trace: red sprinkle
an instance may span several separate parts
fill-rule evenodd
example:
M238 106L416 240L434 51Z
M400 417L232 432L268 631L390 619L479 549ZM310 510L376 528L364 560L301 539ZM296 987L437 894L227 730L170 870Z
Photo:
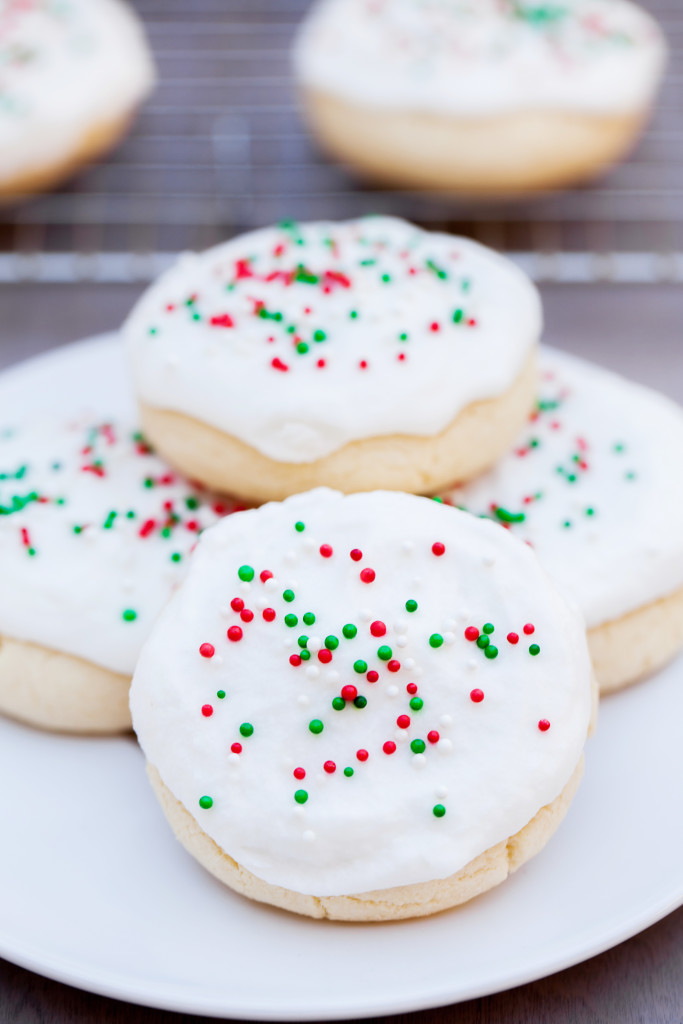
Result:
M360 579L365 583L370 583L374 581L376 577L375 571L371 568L364 568L360 573Z
M201 707L202 715L207 718L213 716L213 708L211 705L207 704Z
M367 672L366 678L369 683L375 683L379 678L379 673L375 670L371 670Z
M477 640L479 636L479 631L475 626L470 626L465 629L464 635L466 639L473 642Z
M430 326L430 330L433 332L438 332L440 328L440 326L438 322L432 322Z
M202 657L207 658L212 658L215 653L215 647L210 643L202 643L199 648L199 652Z
M395 673L399 671L401 667L400 663L397 659L392 659L387 663L387 667L390 672Z
M336 765L334 761L329 760L324 763L323 768L326 773L331 774L336 771Z
M271 362L271 366L275 369L286 373L289 369L288 365L283 362L279 357L275 357Z
M515 645L519 642L519 638L518 634L514 632L507 633L507 639L510 644Z
M364 762L368 760L369 755L367 750L361 748L356 752L356 756L359 761Z
M470 695L470 699L475 703L480 703L484 698L484 692L480 689L476 688L471 691Z
M438 742L440 738L439 732L435 730L430 730L427 735L427 738L430 743L434 744Z
M358 694L357 688L351 684L347 684L342 687L341 691L341 695L344 700L349 701L354 701Z
M435 542L432 546L432 551L435 556L442 556L445 552L445 545L441 542Z
M362 550L358 549L352 549L350 552L350 556L352 560L356 561L356 562L361 560L363 556Z
M242 744L238 742L234 742L231 746L231 752L239 755L242 751Z
M265 621L272 622L276 617L276 612L273 608L267 607L269 608L264 609L262 614Z
M234 320L226 313L218 315L215 315L210 318L210 324L213 326L217 326L229 328L234 326Z
M410 716L403 714L398 716L396 723L400 729L405 729L409 728L410 724Z
M301 767L296 767L293 772L294 777L299 780L305 778L306 774L305 769Z
M229 627L227 632L227 636L230 641L236 642L242 639L243 633L241 627L236 625Z
M386 626L381 620L377 620L372 622L370 628L371 635L375 637L380 637L386 635Z
M139 531L139 536L143 538L147 537L155 528L156 524L154 519L148 519L142 526Z
M366 360L361 360L359 364L360 369L365 369L369 366Z
M390 740L383 743L383 750L385 754L389 755L394 753L396 749L396 743Z
M535 626L530 623L526 623L523 628L523 632L527 635L532 635L535 631Z
M295 667L301 666L301 660L300 656L296 654L292 654L289 659L290 664Z
M269 570L263 570L260 574L259 579L264 583L269 579L273 577L273 573Z
M412 682L406 685L406 689L409 694L413 695L418 692L418 687L416 683Z
M332 652L326 648L321 648L318 652L318 659L322 664L328 664L332 659Z
M237 612L241 612L244 607L244 602L240 597L235 597L231 602L231 607L233 611Z
M319 549L322 557L327 558L331 557L333 553L333 547L329 544L322 544Z
M321 359L318 359L316 364L317 368L325 368L326 364L326 362L324 358L319 358Z
M550 727L550 723L547 719L543 719L539 721L538 726L539 730L543 732L547 731Z
M248 609L243 609L240 614L240 618L245 622L251 622L254 617L254 612Z

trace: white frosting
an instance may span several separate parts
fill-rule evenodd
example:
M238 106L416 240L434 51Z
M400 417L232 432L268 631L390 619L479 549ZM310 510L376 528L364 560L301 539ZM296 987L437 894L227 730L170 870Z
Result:
M186 256L145 293L124 326L138 394L145 404L190 415L244 441L275 460L300 463L314 461L357 439L390 434L434 435L444 430L470 402L502 394L512 385L541 332L541 310L537 292L522 272L504 258L467 239L426 232L397 218L373 217L342 223L324 222L264 229L242 236L199 255Z
M544 348L542 352L542 384L539 409L521 434L514 451L483 477L445 495L452 503L500 522L496 507L525 519L508 524L510 531L533 547L546 569L578 602L590 628L619 617L683 587L683 535L679 515L683 502L683 410L666 397L564 353Z
M154 70L141 25L130 7L115 0L0 0L0 184L71 156L91 129L123 117L145 98L154 83Z
M185 574L189 555L196 542L198 530L214 523L222 512L233 508L199 493L135 438L135 428L127 424L46 421L14 430L0 429L0 634L79 656L115 671L132 675L139 650L158 613Z
M666 49L660 29L649 15L627 0L562 0L542 4L533 0L318 0L303 23L294 50L295 70L301 84L362 105L477 117L520 110L556 109L597 113L639 112L652 102L665 65Z
M589 666L583 622L556 592L531 550L491 524L424 498L383 492L346 496L320 489L230 517L203 534L186 580L160 617L138 663L130 695L134 725L146 755L169 788L224 851L264 881L314 895L350 894L449 876L485 850L519 830L566 785L579 759L590 716ZM489 637L499 656L490 659L463 631L488 623L496 627ZM334 710L331 703L345 685L354 685L368 705ZM255 616L247 623L229 603L238 596ZM300 637L307 637L308 660L292 665L289 658L301 651ZM373 682L353 667L360 660L379 677ZM254 569L253 582L240 582L239 568ZM214 646L214 659L198 653L205 642ZM225 629L241 628L241 640L229 640ZM260 610L264 601L276 614L269 622ZM410 707L412 683L423 708ZM344 637L345 623L357 627L356 637ZM373 568L375 581L363 582L361 572ZM322 662L319 652L329 644L332 658ZM372 633L376 622L386 625L385 635ZM254 727L250 737L240 734L244 722ZM313 733L308 723L323 723L323 732ZM299 622L288 627L284 615L294 614ZM483 690L484 700L472 700L471 691ZM410 716L408 728L398 726L401 715ZM520 636L516 645L506 639L511 630ZM385 741L396 744L394 753L384 753ZM214 803L209 809L198 802L207 795ZM446 809L442 818L432 812L439 803ZM439 647L429 643L437 633L444 639ZM446 546L442 554L432 553L435 542ZM262 582L264 569L275 574Z

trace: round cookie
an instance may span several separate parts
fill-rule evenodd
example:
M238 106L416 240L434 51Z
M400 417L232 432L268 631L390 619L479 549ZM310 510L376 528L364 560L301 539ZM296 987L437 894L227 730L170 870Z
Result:
M602 693L624 687L666 663L683 644L683 535L679 521L683 487L680 453L683 448L683 410L664 396L565 353L543 347L541 357L542 383L537 408L513 451L485 476L443 495L448 502L492 519L532 546L550 575L573 596L585 616L594 668Z
M320 143L330 154L366 175L391 184L429 189L462 190L475 196L567 187L597 175L626 154L639 134L653 102L665 66L666 46L661 32L649 14L626 0L570 0L546 5L523 0L318 0L303 22L292 54L304 113Z
M536 383L535 351L541 328L541 304L534 286L513 264L471 240L427 232L396 218L374 217L342 223L283 224L241 236L200 255L185 256L143 295L124 326L144 430L157 449L182 471L216 489L259 503L325 484L346 492L383 488L427 493L485 470L506 451L533 405Z
M136 109L151 90L156 74L140 22L131 7L117 0L65 0L61 2L27 3L23 0L1 0L0 13L0 199L49 188L68 177L81 166L100 157L115 144L127 128Z
M252 898L315 917L372 921L424 915L455 905L497 884L542 846L560 822L579 779L592 704L590 666L582 620L554 588L533 553L490 523L416 496L386 492L349 495L320 489L230 517L203 534L186 580L157 621L138 663L130 692L133 720L157 795L179 839L198 860L224 883Z
M46 422L0 431L0 561L3 585L0 589L0 712L47 729L84 732L114 732L130 729L128 689L138 652L156 616L186 572L188 558L200 531L233 508L198 491L153 454L141 434L126 423Z

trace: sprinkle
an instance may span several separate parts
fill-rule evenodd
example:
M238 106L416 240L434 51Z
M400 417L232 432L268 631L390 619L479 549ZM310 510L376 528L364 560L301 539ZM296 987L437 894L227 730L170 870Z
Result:
M353 639L357 634L357 627L352 624L345 624L342 629L343 636L347 639Z
M300 789L295 792L294 797L295 801L299 804L305 804L308 799L308 794L306 790Z
M427 738L430 743L435 744L439 741L440 737L439 731L432 730L427 733Z
M352 684L348 684L342 687L341 694L342 698L346 701L353 701L357 696L358 692L356 687Z
M390 659L387 664L387 668L390 672L394 673L399 671L401 667L401 663L396 659Z
M393 754L396 750L396 742L389 740L384 743L382 748L384 753L388 755Z
M486 635L482 635L478 637L476 642L477 646L481 649L486 649L490 644L490 638Z
M245 622L251 622L254 617L254 612L248 609L244 609L240 614L240 618Z
M360 578L363 582L367 584L371 583L376 579L376 575L375 571L371 568L363 568L360 573Z
M406 611L412 613L416 611L418 607L417 601L410 599L405 604Z
M276 617L276 611L272 608L268 607L263 610L262 614L265 621L270 622L274 621Z
M442 556L445 552L445 545L440 542L435 542L432 546L432 553L436 556Z
M227 631L227 636L229 640L233 642L237 642L241 640L243 636L242 628L236 625L232 625Z
M519 636L516 632L511 632L507 634L507 639L510 644L515 645L519 642Z
M370 632L373 637L380 637L386 635L386 625L381 621L377 620L372 622L370 626Z
M218 690L216 695L218 699L222 699L221 700L225 699L226 693L224 690Z
M378 648L377 655L380 659L384 661L388 661L392 656L392 650L388 645L383 645Z
M255 576L254 570L251 566L243 565L238 570L238 578L244 582L251 582Z
M350 552L350 556L352 560L356 561L360 561L364 555L360 549L352 549Z
M547 731L550 727L550 723L547 719L543 719L538 722L538 726L539 730L543 732Z
M368 668L367 664L364 660L360 659L355 661L353 665L354 671L359 674L364 674Z
M324 728L324 725L322 721L318 719L314 719L309 722L309 731L316 735L321 734Z
M525 635L531 635L535 632L535 628L533 624L528 623L523 626L523 631Z
M492 634L494 631L494 626L490 623L486 623L482 628L483 633L487 634L488 635Z
M361 762L367 762L369 755L367 750L361 748L361 749L357 750L356 755L357 759Z
M346 706L346 702L342 696L333 697L332 704L333 709L339 711L344 710Z
M230 751L234 754L241 754L243 749L242 744L238 742L231 743Z
M369 683L375 683L379 678L379 674L376 670L371 670L367 672L366 678Z
M446 813L446 807L442 804L436 804L433 808L433 815L438 818L444 817Z
M206 795L199 798L199 806L203 809L210 809L213 805L213 799L209 796Z
M237 597L231 601L230 607L233 611L237 612L241 612L244 607L244 602L241 598Z
M464 635L467 640L473 642L477 640L479 636L479 631L475 626L470 626L465 629Z
M296 598L294 593L291 589L287 589L283 592L282 597L286 602L291 603Z
M417 711L421 710L424 704L423 700L419 697L413 697L410 701L410 706L412 710Z
M202 706L201 712L204 717L211 717L213 714L213 707L208 704Z
M344 775L347 777L352 777L354 773L354 771L352 767L346 767L344 770Z
M530 655L535 656L539 654L540 650L540 648L538 644L534 644L530 645L529 650Z
M323 767L324 771L329 774L333 774L336 770L336 762L329 760L323 763Z
M337 637L333 635L328 635L325 639L324 643L326 648L331 651L333 651L337 649L339 645L339 641Z
M353 702L355 707L362 709L366 707L368 702L367 703L367 698L362 695L360 695L355 698Z
M442 635L436 633L431 635L429 639L429 643L432 648L438 648L443 645L444 640Z
M285 624L289 627L295 627L298 623L298 617L292 613L288 613L284 618Z
M408 729L411 721L408 715L403 714L399 715L396 721L397 726L402 729Z
M302 780L306 775L305 769L301 767L296 767L293 772L293 776L298 780Z
M410 744L410 748L414 754L422 754L426 748L425 742L421 739L414 739Z
M333 553L333 549L331 545L327 544L322 544L319 550L322 557L326 558L330 558Z
M252 736L254 731L254 726L248 722L240 724L239 731L242 736L246 738Z
M470 697L471 701L475 703L481 703L484 699L484 693L481 689L475 688L470 693Z
M488 645L484 651L485 657L491 660L495 659L498 655L499 652L497 647L493 645Z
M296 654L291 654L289 660L290 664L295 667L301 666L302 661L300 655Z
M127 609L122 612L122 617L124 621L129 622L135 621L137 617L136 611L132 609Z

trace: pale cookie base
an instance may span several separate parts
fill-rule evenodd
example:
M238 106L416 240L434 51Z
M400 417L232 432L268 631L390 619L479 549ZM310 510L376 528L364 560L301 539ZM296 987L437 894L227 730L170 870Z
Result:
M400 112L357 105L315 90L303 89L302 102L305 115L323 147L335 158L376 180L397 186L465 192L471 195L506 195L566 187L592 178L623 158L638 138L648 114L647 108L627 115L597 115L560 111L529 111L471 118L416 112Z
M670 595L624 616L588 631L588 642L594 670L602 695L621 689L636 682L665 665L683 646L683 588Z
M66 155L51 163L36 167L6 180L0 178L0 204L10 202L25 195L48 190L60 184L76 173L82 166L98 160L111 150L127 132L134 117L134 110L130 110L116 118L94 125L84 133L78 145Z
M559 796L544 808L517 834L484 852L456 874L444 879L353 895L325 897L321 898L302 894L264 882L229 857L200 827L192 816L163 783L156 768L148 763L147 771L155 793L178 840L199 863L223 883L249 898L310 917L352 921L385 921L430 915L463 903L499 884L542 849L562 820L576 791L583 772L583 754L573 774Z
M108 734L128 731L132 728L128 701L130 677L116 673L79 658L40 646L0 636L0 712L28 724L51 731L96 734Z
M253 503L277 500L320 486L327 486L345 493L379 490L395 490L427 494L434 493L455 482L464 482L489 468L509 449L533 406L536 394L537 366L534 352L510 389L502 396L473 403L463 410L445 430L436 436L401 436L373 437L349 443L326 457L307 463L277 462L238 439L184 414L156 409L141 403L142 428L147 438L160 454L191 479L199 481L214 490L231 494Z

